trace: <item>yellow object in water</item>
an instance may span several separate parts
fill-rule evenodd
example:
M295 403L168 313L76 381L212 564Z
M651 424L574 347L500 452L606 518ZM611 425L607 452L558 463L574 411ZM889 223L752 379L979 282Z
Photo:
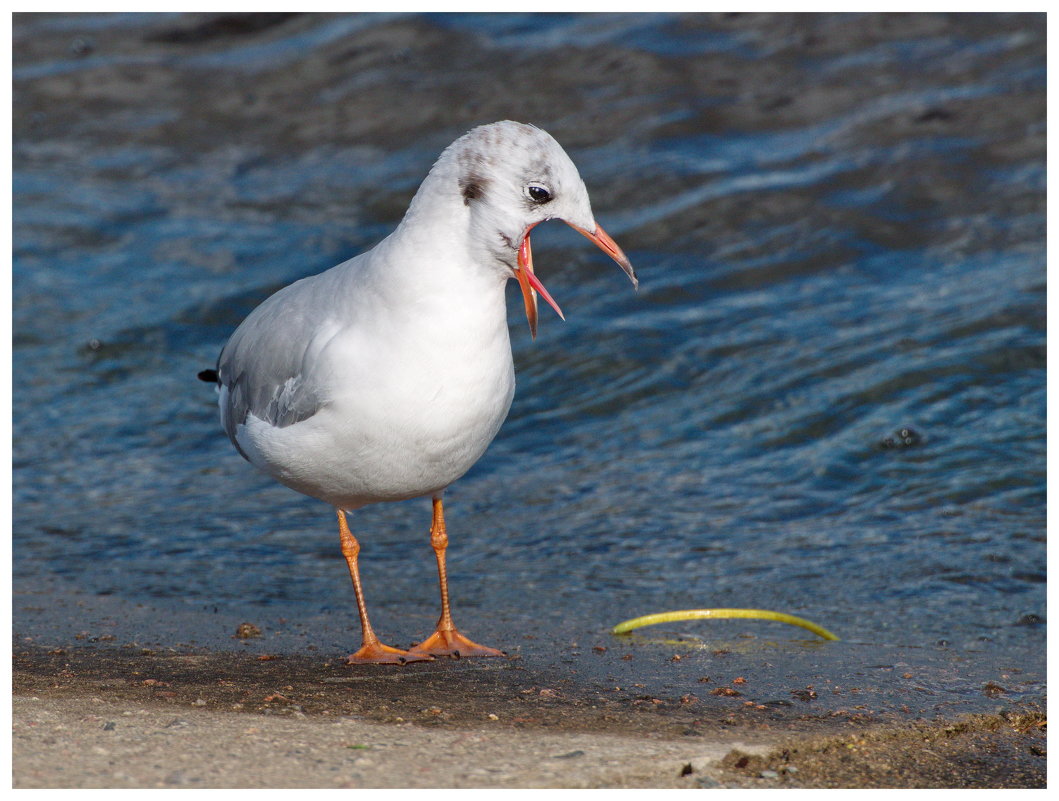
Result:
M784 613L757 609L719 608L715 609L705 609L685 610L652 614L624 621L612 629L612 634L624 634L641 627L670 622L709 618L746 618L778 621L806 629L818 635L826 640L837 641L838 637L826 629L808 620Z

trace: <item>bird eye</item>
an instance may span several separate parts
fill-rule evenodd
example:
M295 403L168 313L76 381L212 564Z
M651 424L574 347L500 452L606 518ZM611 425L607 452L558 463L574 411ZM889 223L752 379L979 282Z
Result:
M539 184L529 184L526 188L526 195L534 202L540 204L546 203L552 199L551 194L547 188Z

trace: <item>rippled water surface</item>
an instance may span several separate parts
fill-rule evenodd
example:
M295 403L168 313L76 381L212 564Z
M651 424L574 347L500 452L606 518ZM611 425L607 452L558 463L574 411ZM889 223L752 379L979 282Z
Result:
M218 427L213 390L196 380L241 319L276 288L353 256L388 233L441 148L472 125L509 117L549 129L581 168L599 220L627 251L642 278L639 293L585 241L554 223L535 234L536 267L568 315L564 324L543 307L540 337L530 341L514 289L508 299L519 388L508 420L483 460L449 491L450 572L457 609L473 631L537 612L575 630L601 630L632 614L693 606L765 607L805 615L863 643L955 645L1043 661L1045 598L1045 28L1043 16L780 17L631 15L359 16L225 17L121 14L117 16L16 16L14 30L14 568L16 596L45 588L56 609L67 592L131 602L262 609L262 614L351 616L352 599L329 507L279 486L241 460ZM380 616L420 615L424 634L437 611L426 500L357 512L369 602Z

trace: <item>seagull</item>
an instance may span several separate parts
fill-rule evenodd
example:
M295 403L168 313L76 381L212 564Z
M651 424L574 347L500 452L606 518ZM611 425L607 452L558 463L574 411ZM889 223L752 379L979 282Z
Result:
M445 558L447 541L442 494L481 457L510 410L515 384L505 300L505 282L513 277L519 285L531 334L536 338L539 294L562 317L561 310L534 272L529 232L541 222L559 218L595 243L638 285L631 263L613 239L595 222L586 188L573 162L551 135L532 125L503 120L472 129L446 148L426 176L396 229L372 249L319 274L304 278L272 294L243 321L222 349L215 369L201 371L199 378L217 385L221 423L236 450L250 463L289 488L332 505L336 509L341 548L352 580L362 631L362 645L346 663L402 664L442 657L504 657L503 651L474 643L456 628L451 615ZM382 644L370 625L358 565L360 546L348 524L346 515L369 504L431 497L433 514L430 536L440 582L441 614L434 633L407 651Z

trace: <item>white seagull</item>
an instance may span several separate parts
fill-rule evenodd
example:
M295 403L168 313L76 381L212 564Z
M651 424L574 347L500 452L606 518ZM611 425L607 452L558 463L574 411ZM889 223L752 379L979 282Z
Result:
M504 291L508 278L519 280L531 333L536 334L538 292L563 316L533 271L529 232L539 223L559 218L593 241L637 283L632 266L620 248L594 220L586 188L569 156L547 132L530 125L506 120L472 129L445 149L421 185L397 229L368 252L277 291L250 314L224 346L215 369L202 371L200 378L218 384L221 423L238 452L258 468L290 488L335 506L342 549L351 576L362 626L362 647L346 659L350 663L403 663L443 656L502 656L504 652L474 643L455 628L450 611L445 558L447 542L442 493L481 457L509 411L515 384ZM346 513L372 503L430 496L434 504L430 537L439 573L442 609L435 633L406 651L381 644L369 623L358 567L359 545L347 525Z

